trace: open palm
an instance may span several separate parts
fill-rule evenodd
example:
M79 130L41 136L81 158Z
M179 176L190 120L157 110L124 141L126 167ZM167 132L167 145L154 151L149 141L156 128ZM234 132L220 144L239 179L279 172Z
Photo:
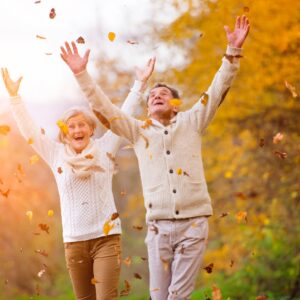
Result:
M244 14L242 17L238 16L236 20L234 31L230 31L229 27L228 26L224 26L224 28L226 32L228 43L231 47L241 48L248 34L250 28L250 24L248 19Z
M8 92L11 97L14 97L18 95L18 92L22 78L21 76L17 81L14 81L11 79L8 71L7 68L2 68L1 70L4 83L6 88Z
M86 51L83 57L80 56L76 45L75 42L71 42L72 48L72 50L68 42L65 42L65 47L60 47L61 51L61 57L70 68L74 74L77 74L85 70L86 66L87 65L90 52L90 50Z

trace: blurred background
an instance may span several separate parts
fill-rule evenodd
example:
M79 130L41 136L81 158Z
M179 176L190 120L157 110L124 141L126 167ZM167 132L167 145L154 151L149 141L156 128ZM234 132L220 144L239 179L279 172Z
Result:
M224 299L280 299L285 300L300 299L300 117L300 29L300 2L289 0L242 1L234 0L114 0L108 1L80 0L1 0L0 5L0 65L9 69L13 78L24 76L20 92L34 120L54 139L58 133L56 123L65 109L73 105L87 105L72 75L60 58L59 48L64 42L84 38L84 44L78 44L81 54L88 48L92 50L88 70L117 106L122 103L134 80L134 66L144 66L150 56L157 55L157 66L150 82L164 81L178 88L184 102L182 110L188 109L208 87L221 62L226 46L225 25L233 26L237 15L247 14L251 22L250 34L245 44L240 71L230 91L203 139L203 155L206 177L213 203L214 215L210 219L210 237L202 268L199 273L193 299L219 299L212 291L219 291ZM65 265L61 229L60 210L57 190L51 171L42 160L32 163L34 153L28 144L20 135L11 114L5 88L1 82L0 92L0 300L50 299L67 300L74 299L70 282ZM127 288L129 294L121 299L149 299L147 257L145 244L145 212L137 163L132 149L125 146L118 154L119 171L114 180L114 194L123 224L123 256L120 292ZM41 229L39 224L49 225L49 234ZM139 117L146 117L146 109L142 106ZM116 34L112 42L108 37L109 31ZM98 136L105 130L99 124Z

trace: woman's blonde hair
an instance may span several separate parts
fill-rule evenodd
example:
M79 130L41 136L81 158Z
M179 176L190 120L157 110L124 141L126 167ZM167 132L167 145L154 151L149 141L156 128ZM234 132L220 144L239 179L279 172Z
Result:
M97 119L92 112L88 109L84 107L72 107L65 112L62 117L61 120L64 124L67 124L68 120L73 117L80 115L83 115L87 122L94 132L97 126ZM66 143L66 134L61 130L60 129L58 136L58 140L62 143Z

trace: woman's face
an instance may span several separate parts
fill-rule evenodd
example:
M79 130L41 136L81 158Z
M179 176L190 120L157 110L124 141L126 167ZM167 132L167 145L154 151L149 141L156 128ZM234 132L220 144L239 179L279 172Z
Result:
M70 145L76 153L81 153L87 146L93 133L93 129L89 124L83 114L79 114L68 119L67 123L68 131L67 138L70 144Z

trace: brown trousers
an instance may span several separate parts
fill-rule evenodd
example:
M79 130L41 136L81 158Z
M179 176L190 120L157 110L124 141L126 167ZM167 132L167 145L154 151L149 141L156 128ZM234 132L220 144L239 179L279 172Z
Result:
M110 300L117 299L118 295L118 284L120 275L121 247L121 240L120 235L108 235L108 236L90 240L77 242L71 242L65 243L65 254L67 267L70 275L75 295L77 300Z

